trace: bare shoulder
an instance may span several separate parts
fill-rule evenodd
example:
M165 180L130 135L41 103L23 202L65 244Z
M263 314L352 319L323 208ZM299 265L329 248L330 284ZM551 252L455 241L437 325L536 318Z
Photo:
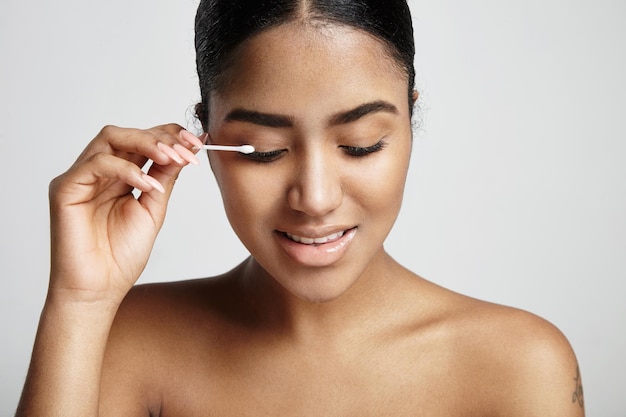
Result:
M163 387L185 373L192 377L196 364L193 359L204 360L209 355L219 329L220 309L225 300L224 280L217 278L143 285L136 286L127 296L119 309L109 336L102 374L101 415L129 415L144 414L159 415Z
M450 322L457 341L466 354L463 364L482 376L479 382L484 388L490 403L488 408L497 410L498 415L515 416L541 415L546 416L584 416L584 402L580 372L575 355L569 342L559 329L545 319L525 311L459 296L459 306Z
M139 285L133 288L119 308L110 337L110 344L119 343L127 350L143 342L159 342L156 347L153 343L152 348L168 349L171 343L173 352L178 350L184 342L196 342L201 335L208 335L217 332L220 325L220 319L234 320L237 313L234 286L228 279L228 275L211 278Z

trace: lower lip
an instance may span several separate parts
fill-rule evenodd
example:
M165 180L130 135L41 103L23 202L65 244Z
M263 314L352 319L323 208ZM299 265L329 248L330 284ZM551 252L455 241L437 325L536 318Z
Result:
M322 244L302 244L289 239L283 232L276 232L277 238L281 246L288 256L300 264L305 266L318 267L328 266L336 262L343 257L353 239L357 231L356 227L346 231L342 237L334 241Z

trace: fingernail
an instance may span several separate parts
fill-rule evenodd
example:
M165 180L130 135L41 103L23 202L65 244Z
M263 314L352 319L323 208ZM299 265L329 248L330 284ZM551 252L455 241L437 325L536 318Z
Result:
M174 144L173 147L176 152L184 159L188 162L195 165L199 165L199 161L195 155L189 150L183 146L179 144Z
M198 138L190 132L186 130L181 130L180 133L181 138L187 142L195 147L202 148L203 144L199 138Z
M154 178L146 174L142 174L142 180L149 185L158 191L165 194L165 190L161 183L159 182Z
M167 145L163 143L159 142L157 145L159 149L163 152L169 157L176 162L180 164L184 164L184 162L180 155L173 149Z
M200 146L194 145L191 150L194 154L196 154L202 150L203 150L203 147L209 137L208 133L205 132L197 138L200 140Z

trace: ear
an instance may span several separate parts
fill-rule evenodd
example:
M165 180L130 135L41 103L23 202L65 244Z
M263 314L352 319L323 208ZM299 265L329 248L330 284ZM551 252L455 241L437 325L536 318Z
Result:
M413 90L412 95L412 100L413 104L415 104L419 97L419 92L417 90Z
M201 124L204 131L208 131L208 127L207 123L208 119L208 111L203 102L200 102L196 104L194 108L195 114L196 119L199 120Z

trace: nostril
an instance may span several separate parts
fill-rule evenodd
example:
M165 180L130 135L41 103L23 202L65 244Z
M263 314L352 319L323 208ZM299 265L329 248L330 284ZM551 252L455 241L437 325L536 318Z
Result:
M339 167L331 155L329 156L327 147L320 145L302 150L299 154L298 162L292 174L294 174L288 196L289 205L294 210L316 217L322 216L336 209L342 204L343 192L340 173L338 171Z
M300 185L291 189L288 196L289 206L293 209L307 214L313 216L321 216L333 211L340 206L342 202L343 194L341 187L337 186L312 186Z

